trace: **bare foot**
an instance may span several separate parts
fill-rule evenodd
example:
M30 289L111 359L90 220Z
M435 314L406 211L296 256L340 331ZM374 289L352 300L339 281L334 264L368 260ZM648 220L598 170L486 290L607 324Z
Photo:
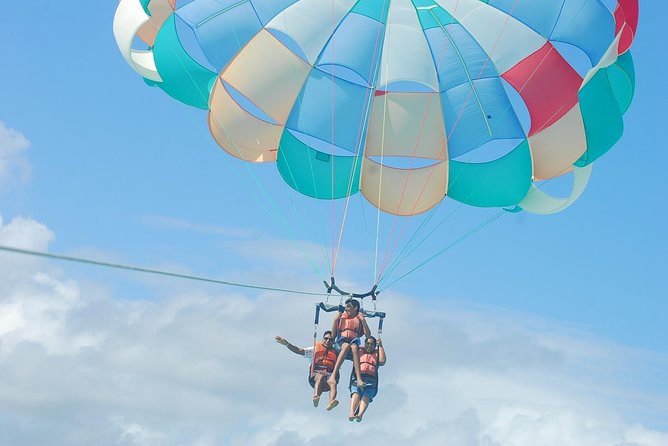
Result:
M314 407L318 407L320 396L314 396L313 399L313 405Z
M329 402L328 406L327 406L326 410L329 411L336 407L339 403L338 400L335 399L335 400Z

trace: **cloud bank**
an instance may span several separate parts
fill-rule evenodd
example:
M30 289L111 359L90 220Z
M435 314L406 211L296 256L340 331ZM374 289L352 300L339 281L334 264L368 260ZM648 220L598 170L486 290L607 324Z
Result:
M310 344L312 299L266 293L253 297L222 288L195 288L141 301L112 296L104 284L79 284L52 262L0 253L0 443L15 445L52 444L55 437L60 445L330 445L374 439L375 444L398 445L513 446L662 446L668 443L668 433L648 427L633 419L637 405L664 414L666 398L623 386L610 377L629 372L644 359L642 354L516 314L499 314L486 309L466 309L452 302L429 306L408 296L386 294L388 318L384 338L388 353L388 365L381 370L381 391L361 424L347 422L347 389L340 387L341 406L330 413L311 407L305 361L272 341L278 333L298 344ZM44 225L30 219L15 218L5 224L0 219L0 244L45 250L55 235Z

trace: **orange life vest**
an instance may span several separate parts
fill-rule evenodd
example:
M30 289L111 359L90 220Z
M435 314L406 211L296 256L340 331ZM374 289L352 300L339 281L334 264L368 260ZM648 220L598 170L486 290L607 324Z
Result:
M321 342L317 342L315 346L314 356L313 354L314 368L316 370L324 370L331 373L333 370L336 362L337 356L336 352L333 348L327 349Z
M338 324L338 338L340 339L351 340L360 337L362 333L362 326L358 317L357 316L350 318L346 313L342 313L339 319Z
M362 375L377 376L378 366L378 355L377 351L371 353L367 353L365 349L360 349L360 372Z

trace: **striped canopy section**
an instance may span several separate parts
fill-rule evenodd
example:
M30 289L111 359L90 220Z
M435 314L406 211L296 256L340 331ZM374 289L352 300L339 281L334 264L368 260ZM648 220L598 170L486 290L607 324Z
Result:
M474 206L511 208L546 214L564 209L580 195L588 180L592 164L620 138L623 128L622 116L630 104L634 88L634 69L629 51L638 21L638 0L191 0L120 0L114 22L114 33L124 59L147 81L182 102L209 111L209 127L214 140L231 155L252 162L275 162L284 181L302 194L321 199L343 198L360 191L371 204L392 215L415 215L431 209L446 197ZM573 188L569 197L552 197L539 189L540 182L572 172Z

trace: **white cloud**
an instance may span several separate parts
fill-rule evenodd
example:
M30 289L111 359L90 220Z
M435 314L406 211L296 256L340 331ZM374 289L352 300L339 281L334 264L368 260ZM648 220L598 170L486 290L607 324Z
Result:
M23 184L29 179L31 169L26 154L31 142L21 133L6 126L4 122L0 121L0 188L7 187L15 183Z
M7 274L22 256L5 254L0 259L3 278L0 306L0 436L5 444L46 444L57 438L59 445L326 445L371 441L375 444L429 446L662 446L668 443L668 433L644 425L632 408L653 401L657 413L665 413L665 396L623 385L617 375L628 377L646 361L646 354L590 338L586 334L518 315L444 302L429 307L406 296L388 293L382 296L388 316L384 336L389 362L381 371L381 391L362 423L348 423L346 386L340 386L341 407L331 412L311 407L305 361L272 341L278 333L299 344L310 344L313 298L265 293L253 298L229 288L181 288L151 301L111 298L103 286L77 283L44 261L21 265L20 274ZM28 219L16 218L0 229L0 242L45 249L54 235L43 225Z
M23 217L15 217L6 225L0 213L0 245L38 251L45 251L50 243L54 238L54 234L44 225L31 219ZM6 288L16 281L33 275L44 261L32 257L7 253L0 251L0 293L6 294Z

